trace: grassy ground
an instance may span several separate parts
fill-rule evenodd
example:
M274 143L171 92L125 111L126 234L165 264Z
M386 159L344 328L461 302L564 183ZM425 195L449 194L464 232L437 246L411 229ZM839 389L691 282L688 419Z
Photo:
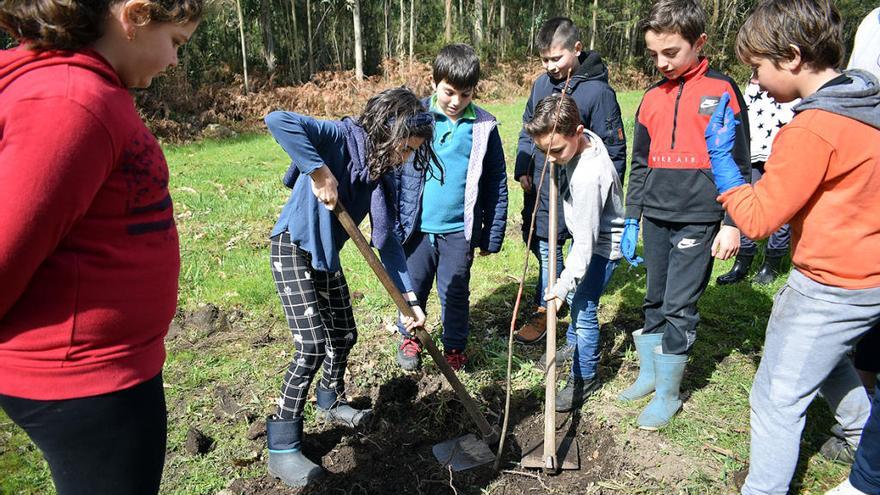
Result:
M269 273L267 235L288 194L278 180L289 161L271 138L261 135L167 149L182 255L179 325L172 329L165 375L170 424L167 461L162 494L215 494L234 482L260 478L264 472L262 443L247 439L252 422L272 411L283 371L291 358L292 347ZM748 392L757 365L773 294L781 282L767 289L743 284L725 288L714 284L714 277L730 268L731 261L716 263L712 281L700 303L702 319L684 385L688 399L683 410L661 434L638 431L634 420L646 401L622 406L613 397L633 379L638 368L628 333L640 327L645 271L621 265L603 299L600 312L604 348L600 374L606 384L583 409L584 420L596 435L608 435L620 467L596 475L573 492L554 487L552 478L545 485L559 493L730 493L732 475L748 457ZM520 236L521 193L517 184L510 180L511 202L507 242L500 254L475 260L472 279L472 338L469 350L473 367L462 379L473 393L483 397L484 407L500 412L484 391L500 384L504 377L507 329L525 251ZM353 395L375 397L376 391L404 375L394 365L395 340L387 329L394 315L393 307L350 242L341 256L355 300L360 336L351 360L350 390ZM0 413L0 494L53 493L45 463L22 432ZM802 446L801 464L793 484L795 493L818 494L842 479L848 469L823 461L817 452L833 420L819 400L810 411ZM514 363L514 394L519 401L538 400L543 396L542 376L533 363L542 349L518 347ZM511 169L523 103L519 100L487 106L497 117ZM198 428L214 440L213 450L201 456L188 453L185 445L190 427ZM641 93L619 94L629 137ZM190 324L205 313L204 304L217 306L226 322L218 327ZM507 477L485 481L474 493L507 493ZM426 429L449 413L448 407L424 409ZM428 307L430 326L439 326L439 305L434 297ZM307 430L314 429L309 405ZM429 363L426 375L437 374ZM605 453L595 450L593 460Z

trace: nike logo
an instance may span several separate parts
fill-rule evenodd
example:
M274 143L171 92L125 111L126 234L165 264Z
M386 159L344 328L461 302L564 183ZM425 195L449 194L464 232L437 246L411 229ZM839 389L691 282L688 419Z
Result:
M676 247L679 249L687 249L698 245L701 244L694 239L693 239L684 238L679 241Z
M700 109L706 109L711 108L717 106L719 99L711 98L706 98L700 102Z

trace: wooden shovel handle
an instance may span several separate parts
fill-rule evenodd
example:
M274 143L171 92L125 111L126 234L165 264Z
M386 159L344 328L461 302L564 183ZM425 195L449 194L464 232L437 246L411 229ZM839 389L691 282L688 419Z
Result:
M419 327L414 330L417 337L425 347L479 429L485 441L490 444L494 444L498 439L498 432L492 427L481 413L477 404L460 381L455 372L446 361L444 356L434 343L431 337L424 328ZM360 230L341 203L337 200L333 210L339 221L388 293L401 313L405 316L415 319L415 314L386 271L384 267L364 237Z

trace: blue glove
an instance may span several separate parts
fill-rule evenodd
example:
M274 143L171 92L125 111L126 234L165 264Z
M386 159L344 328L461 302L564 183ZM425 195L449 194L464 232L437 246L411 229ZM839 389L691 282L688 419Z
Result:
M736 134L736 126L740 124L734 117L732 109L728 105L731 96L725 92L721 97L715 111L710 119L709 124L705 132L705 137L715 183L720 193L746 183L731 153L733 148Z
M639 227L639 221L634 218L626 218L624 225L624 229L621 240L620 246L622 254L627 261L634 267L636 267L645 260L642 258L635 255L636 246L638 241Z

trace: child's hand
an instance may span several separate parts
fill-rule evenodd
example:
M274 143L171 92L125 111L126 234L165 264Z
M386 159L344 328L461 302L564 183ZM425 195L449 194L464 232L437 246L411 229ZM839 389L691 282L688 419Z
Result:
M483 257L486 256L493 254L492 252L485 250L481 248L479 251L479 256Z
M721 260L726 260L738 254L740 247L740 232L738 228L732 226L722 225L714 240L711 251L711 255Z
M519 178L520 185L525 192L531 192L532 188L532 181L531 176L527 175L524 175Z
M555 308L557 312L561 309L566 300L558 298L554 291L554 287L550 287L548 286L546 290L544 300L548 302L548 304L555 304Z
M318 200L322 202L327 209L332 210L335 206L338 196L338 184L334 176L327 166L324 165L310 174L312 181L312 190Z
M415 329L420 327L424 327L426 320L425 315L420 306L411 306L412 309L415 314L415 319L411 317L405 316L401 316L401 322L408 332L412 333Z

